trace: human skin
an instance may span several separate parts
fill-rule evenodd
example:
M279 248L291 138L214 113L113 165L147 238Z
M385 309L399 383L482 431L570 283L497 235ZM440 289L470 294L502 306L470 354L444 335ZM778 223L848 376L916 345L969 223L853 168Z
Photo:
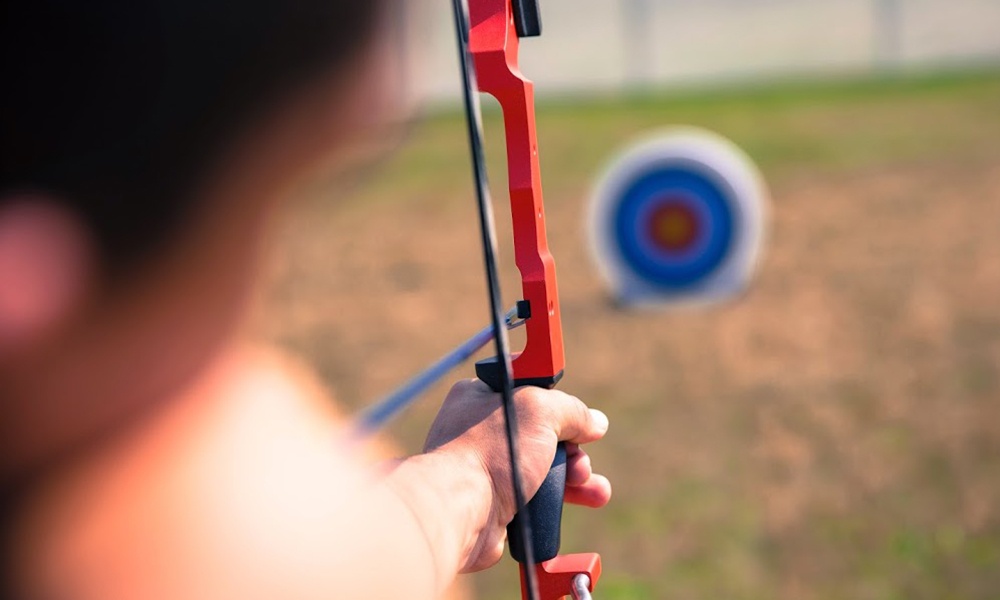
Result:
M436 598L459 572L485 568L498 560L506 524L512 516L509 464L495 449L504 445L498 399L481 382L461 382L451 391L429 435L426 452L380 469L365 460L367 449L347 443L343 423L321 388L268 352L247 345L237 334L253 288L260 254L283 198L319 165L329 164L370 119L367 99L378 93L374 64L364 61L352 73L297 89L234 143L196 194L198 210L172 244L127 282L110 285L85 249L63 259L80 261L65 268L82 278L69 308L37 337L5 347L0 355L0 482L22 481L11 547L11 582L22 597L34 599L219 598ZM557 439L581 445L599 439L607 428L606 418L559 391L519 389L521 464L528 494L537 490L551 462ZM567 499L594 507L611 497L607 480L591 472L588 457L572 444ZM14 200L51 208L43 189ZM86 249L87 233L81 228L65 235ZM345 95L340 82L353 81L352 94Z
M436 598L460 571L480 570L496 562L502 549L503 527L513 515L507 461L494 450L502 444L502 423L497 398L480 382L459 382L450 394L429 435L428 452L402 460L387 472L364 463L363 449L348 446L340 421L318 387L293 374L270 352L244 347L220 356L194 384L151 416L62 467L33 491L29 510L22 517L18 536L19 560L14 569L26 598L130 599L189 598ZM601 437L607 423L564 394L524 389L518 391L525 486L533 492L545 476L557 437L583 443ZM606 502L606 482L594 475L578 453L569 467L570 497L592 506Z

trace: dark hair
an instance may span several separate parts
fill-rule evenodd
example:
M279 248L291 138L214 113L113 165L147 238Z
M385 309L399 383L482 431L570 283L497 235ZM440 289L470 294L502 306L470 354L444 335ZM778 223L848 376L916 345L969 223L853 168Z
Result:
M165 242L191 208L190 193L243 124L277 100L283 93L324 73L348 67L373 31L380 3L368 0L0 0L0 196L15 190L45 190L64 199L93 230L107 268L113 271L130 266Z

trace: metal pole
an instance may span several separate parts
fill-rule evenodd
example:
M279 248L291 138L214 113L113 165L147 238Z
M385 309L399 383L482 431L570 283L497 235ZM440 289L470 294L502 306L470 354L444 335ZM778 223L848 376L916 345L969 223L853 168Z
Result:
M651 64L654 57L653 34L653 9L651 0L627 0L621 4L623 13L623 38L625 46L625 67L623 71L626 75L626 85L636 87L648 84L652 76Z
M902 59L902 41L901 37L902 21L902 9L900 0L873 0L873 44L875 69L883 71L892 71L899 67Z

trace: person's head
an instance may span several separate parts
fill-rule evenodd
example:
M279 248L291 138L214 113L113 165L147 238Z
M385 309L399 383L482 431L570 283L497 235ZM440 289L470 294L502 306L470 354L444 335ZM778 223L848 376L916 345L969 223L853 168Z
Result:
M364 120L361 94L374 92L367 79L381 2L330 0L95 0L3 2L0 11L0 424L0 476L76 444L172 392L203 364L233 324L249 282L263 221L275 200L304 170L337 147L353 124Z

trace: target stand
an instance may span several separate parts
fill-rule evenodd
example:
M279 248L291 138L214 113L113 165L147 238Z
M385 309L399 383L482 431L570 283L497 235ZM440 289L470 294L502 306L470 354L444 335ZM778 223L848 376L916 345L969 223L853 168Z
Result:
M763 243L767 213L767 195L761 175L748 157L730 141L704 130L687 128L670 130L627 148L606 170L595 187L590 206L588 227L594 259L617 302L624 306L669 306L719 302L732 297L745 289L753 275Z

